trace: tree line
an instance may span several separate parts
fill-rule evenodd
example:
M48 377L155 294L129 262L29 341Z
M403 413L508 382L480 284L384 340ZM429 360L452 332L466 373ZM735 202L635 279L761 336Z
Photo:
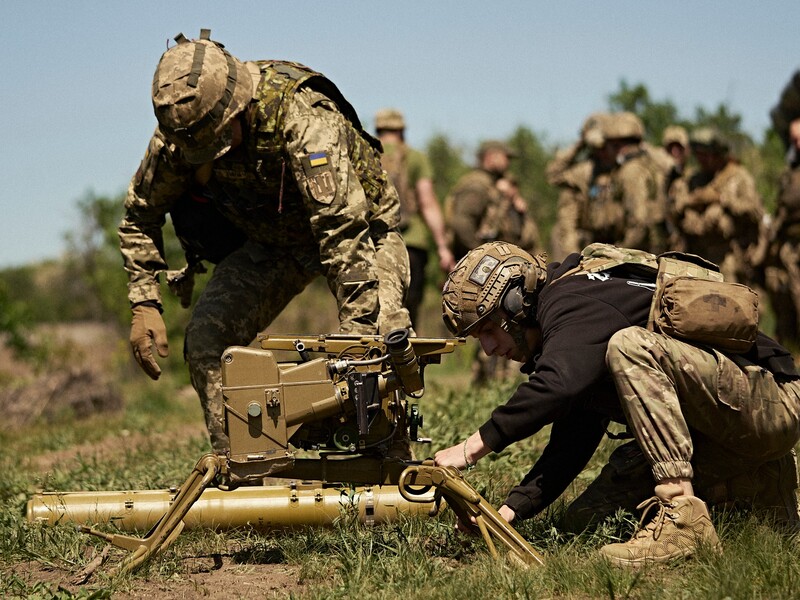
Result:
M0 270L0 333L4 333L8 343L22 354L36 355L26 343L25 331L37 323L99 319L118 324L121 332L128 330L130 315L126 294L127 277L123 270L116 231L123 212L124 193L114 197L89 194L77 201L80 227L65 234L66 252L60 260ZM682 115L670 99L653 99L644 83L631 84L622 79L618 89L607 97L607 106L597 108L611 111L631 111L641 118L646 130L646 141L659 146L663 131L669 125L680 125L689 130L702 126L715 126L731 141L734 153L755 177L759 191L769 212L774 209L778 176L784 165L784 147L776 132L769 128L758 141L742 130L742 118L723 102L713 108L697 106L693 115ZM514 174L546 241L556 217L557 190L548 185L544 176L545 167L557 149L547 142L547 136L521 124L505 141L518 153L510 168ZM474 157L444 134L437 134L430 138L424 148L432 164L435 190L440 201L444 200L450 188L474 163ZM172 339L180 339L188 318L188 311L181 311L175 298L164 289L165 312L174 313L167 321ZM184 265L181 248L170 227L164 227L165 247L170 268L179 268ZM582 123L575 123L575 139ZM201 280L195 293L199 293L203 284Z

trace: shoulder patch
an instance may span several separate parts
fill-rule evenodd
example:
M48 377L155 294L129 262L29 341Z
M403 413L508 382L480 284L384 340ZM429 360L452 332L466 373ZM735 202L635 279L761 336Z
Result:
M319 151L306 154L301 157L301 163L305 177L305 181L309 194L317 201L323 204L331 204L335 198L337 189L336 174L331 163L328 153L323 151Z

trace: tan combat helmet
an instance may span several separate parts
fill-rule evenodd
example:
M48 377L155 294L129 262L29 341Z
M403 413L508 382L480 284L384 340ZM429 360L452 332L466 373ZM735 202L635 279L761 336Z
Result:
M645 131L643 124L640 118L632 112L626 111L612 114L602 122L604 139L632 139L643 140Z
M583 123L580 132L580 138L582 143L591 148L598 148L602 147L605 140L604 135L604 124L612 117L607 113L597 112L588 116Z
M706 126L693 130L690 136L690 146L694 149L699 147L715 154L724 155L730 151L730 142L716 127Z
M662 146L666 147L672 144L678 144L684 148L689 148L689 137L684 127L677 125L670 125L665 128L662 135Z
M385 108L377 111L375 118L375 130L405 130L405 123L403 114L399 110L391 108Z
M200 164L213 160L230 149L232 133L230 125L233 118L247 106L253 96L253 83L251 74L245 65L225 50L222 45L210 40L210 30L202 29L199 40L191 41L180 34L174 38L178 43L163 54L154 75L152 90L152 99L155 113L161 130L169 141L177 145L190 163Z
M532 256L517 246L506 242L490 242L473 249L458 262L444 285L442 299L443 319L449 331L458 336L466 336L478 325L488 319L496 320L507 332L514 325L521 325L528 315L529 310L535 303L535 297L546 279L546 254Z

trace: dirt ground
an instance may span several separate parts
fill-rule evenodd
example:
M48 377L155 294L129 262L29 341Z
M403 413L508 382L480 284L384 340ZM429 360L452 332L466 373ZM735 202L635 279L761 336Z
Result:
M133 579L130 589L120 591L114 594L115 599L125 600L162 598L187 599L204 598L215 600L229 600L233 598L285 598L294 593L299 593L306 587L300 580L299 567L276 564L239 564L230 556L185 558L188 574L165 581ZM16 577L32 586L39 582L49 584L52 590L61 589L75 595L90 592L93 588L93 580L85 584L76 583L77 575L34 561L19 564L8 574Z

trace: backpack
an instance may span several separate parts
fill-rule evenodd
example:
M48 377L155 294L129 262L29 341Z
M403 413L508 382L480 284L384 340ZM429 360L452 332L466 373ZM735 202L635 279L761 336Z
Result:
M758 332L759 318L757 293L747 286L724 281L718 266L696 255L678 252L667 252L657 256L641 250L617 247L612 245L595 243L588 246L582 251L580 265L561 276L617 270L653 281L655 289L647 325L648 329L682 340L703 344L724 352L737 354L746 353L754 343Z

